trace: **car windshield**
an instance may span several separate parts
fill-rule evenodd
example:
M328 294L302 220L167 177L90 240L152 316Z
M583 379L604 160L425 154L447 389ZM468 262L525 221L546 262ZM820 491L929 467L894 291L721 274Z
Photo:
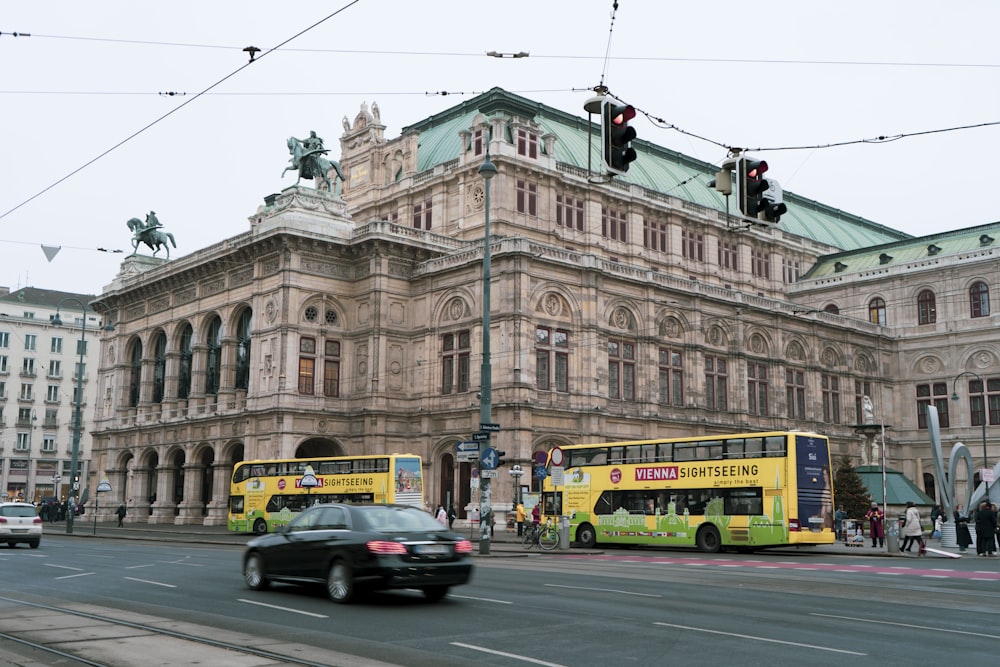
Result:
M0 507L0 516L9 517L32 518L36 516L36 511L34 507L29 505L9 505Z
M360 514L371 529L380 532L397 532L442 530L442 525L427 513L416 508L384 506L382 507L369 507L361 508Z

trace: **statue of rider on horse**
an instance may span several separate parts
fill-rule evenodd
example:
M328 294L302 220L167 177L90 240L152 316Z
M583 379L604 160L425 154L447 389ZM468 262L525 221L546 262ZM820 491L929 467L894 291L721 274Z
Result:
M334 193L334 183L330 178L329 173L332 169L341 181L345 181L339 162L322 157L329 151L324 146L323 139L317 136L315 131L310 131L310 136L302 140L295 137L289 137L286 143L292 157L288 160L291 164L284 169L282 176L289 170L298 170L298 176L297 185L302 178L318 178L323 181L328 192Z
M136 255L140 243L145 243L153 252L154 258L160 249L166 248L167 259L169 260L169 245L177 247L173 235L169 232L159 231L163 226L157 218L154 211L149 212L144 223L137 218L132 218L127 221L127 225L133 233L132 243L134 250L131 256Z

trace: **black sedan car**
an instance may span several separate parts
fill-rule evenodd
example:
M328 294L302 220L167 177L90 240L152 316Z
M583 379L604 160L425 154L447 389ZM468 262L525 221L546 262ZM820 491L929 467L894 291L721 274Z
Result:
M446 528L424 511L413 507L396 505L317 504L305 510L277 532L257 537L248 542L243 561L243 573L246 584L253 590L265 590L271 582L301 584L324 583L331 601L345 604L362 591L407 588L420 589L429 600L441 600L452 586L467 583L472 575L472 545L470 540Z

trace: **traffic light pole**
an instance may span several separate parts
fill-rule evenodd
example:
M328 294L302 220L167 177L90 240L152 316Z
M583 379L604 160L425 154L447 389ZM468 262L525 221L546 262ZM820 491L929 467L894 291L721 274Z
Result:
M492 177L496 175L497 169L491 161L488 149L485 159L478 171L485 181L484 190L484 224L482 326L482 352L480 402L480 424L492 423L492 376L490 347L491 269L490 244L490 187ZM492 516L491 501L491 478L480 475L480 530L479 553L483 555L490 555L490 520Z

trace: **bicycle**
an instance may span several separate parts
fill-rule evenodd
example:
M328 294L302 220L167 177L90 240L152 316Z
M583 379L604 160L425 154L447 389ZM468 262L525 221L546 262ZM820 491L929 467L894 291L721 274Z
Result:
M549 551L555 549L558 545L558 535L556 527L552 523L551 518L543 524L532 524L526 527L522 542L522 545L525 550L531 550L536 544L540 550Z

